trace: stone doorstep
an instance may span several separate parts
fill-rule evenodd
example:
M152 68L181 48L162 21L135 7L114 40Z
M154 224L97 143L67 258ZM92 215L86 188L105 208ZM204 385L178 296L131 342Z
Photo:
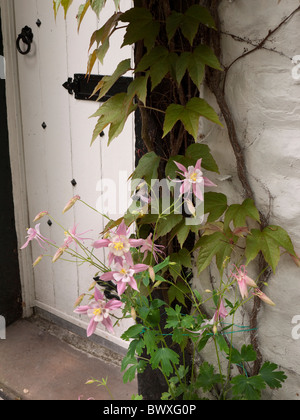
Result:
M77 400L80 396L83 401L90 397L96 400L111 400L104 387L98 387L94 384L85 386L86 381L92 378L100 380L108 376L108 385L116 400L130 400L132 395L137 393L137 381L127 384L123 384L120 368L123 355L81 336L39 316L33 316L32 318L18 321L7 329L7 338L0 348L0 359L3 363L0 367L0 400L57 400L66 399Z

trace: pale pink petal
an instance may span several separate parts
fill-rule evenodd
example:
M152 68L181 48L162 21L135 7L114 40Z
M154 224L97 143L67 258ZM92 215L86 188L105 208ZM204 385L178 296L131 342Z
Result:
M144 240L142 239L129 239L129 242L132 247L138 247L143 245L144 244Z
M110 333L114 334L113 326L112 322L110 318L104 318L102 322L102 323L105 327Z
M128 283L131 287L133 289L137 291L139 291L137 285L137 284L134 278L132 277L131 276L129 283Z
M182 186L180 188L180 194L182 194L182 195L190 192L191 185L190 183L186 178L183 182Z
M100 248L107 247L111 241L108 239L101 239L99 240L94 242L93 247L97 249Z
M127 235L127 227L124 221L124 219L121 224L118 227L116 231L116 234L122 236L120 235L125 236Z
M127 286L127 283L125 283L121 281L117 283L117 290L120 297L125 291Z
M210 187L217 187L217 185L215 184L206 177L203 177L204 183L205 186Z
M118 282L121 281L122 281L123 277L124 279L124 274L123 274L116 272L115 272L113 276L113 279Z
M88 326L87 331L87 337L89 337L94 334L95 331L97 327L97 322L94 321L94 318L92 318Z
M175 161L174 162L178 168L182 171L183 171L183 175L187 170L186 167L183 165Z
M87 312L90 308L90 306L86 305L87 306L83 306L77 307L74 311L74 313L81 314L87 314Z
M103 293L102 294L98 288L95 288L94 297L96 301L103 300L105 299L105 297Z
M113 299L109 301L105 306L106 309L113 310L118 309L122 306L122 302L116 299Z
M240 280L242 281L238 281L239 288L241 295L243 299L246 298L248 298L248 291L247 286L244 280Z
M247 286L256 288L257 286L253 279L252 279L249 277L245 275L244 278L247 285Z
M132 256L130 252L128 252L124 254L125 259L128 265L131 266L133 265L133 261Z
M114 279L114 274L117 272L112 271L110 272L104 273L104 274L100 276L100 279L103 281L110 281Z
M24 245L20 248L22 250L26 248L29 244L31 240L29 237L28 239Z
M193 191L195 196L201 201L205 200L204 199L203 194L203 186L202 188L201 184L193 184Z
M139 273L145 271L149 268L149 266L144 264L136 264L138 265L134 265L133 268L135 272L135 273Z
M202 158L198 160L195 166L195 169L197 169L201 170Z

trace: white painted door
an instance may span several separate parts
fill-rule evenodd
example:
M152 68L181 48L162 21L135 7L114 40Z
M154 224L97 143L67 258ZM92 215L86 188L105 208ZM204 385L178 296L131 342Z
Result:
M94 229L89 235L96 239L104 226L105 220L100 216L79 203L69 212L62 216L62 210L69 199L77 194L86 202L94 207L108 196L101 198L101 192L97 190L100 180L106 178L118 182L120 171L130 175L134 166L134 129L133 118L129 119L123 133L107 148L107 134L90 148L90 141L96 120L88 118L98 109L99 103L75 100L61 85L76 73L86 73L89 41L93 31L103 25L112 12L113 2L109 2L99 22L92 11L84 20L78 35L77 30L76 13L81 0L75 1L65 22L62 11L55 22L51 0L14 0L16 19L16 38L26 24L32 28L34 35L32 51L27 55L18 55L18 64L25 160L26 181L29 207L29 214L31 222L40 211L47 211L67 229L78 223L78 232ZM34 270L34 301L32 305L43 309L77 325L86 327L88 321L74 314L74 303L79 295L87 291L95 274L95 268L62 261L53 264L50 258L45 258ZM113 46L103 65L94 68L93 73L109 75L114 71L119 61L131 56L130 48L120 48L123 34L118 30L113 41ZM64 239L64 230L55 224L49 226L45 217L41 222L41 233L62 246ZM119 336L129 325L125 322L115 328L116 335L113 336L100 327L96 333L120 345L124 345ZM41 249L36 244L32 244L32 262L41 254ZM129 0L123 2L128 8L132 5ZM77 184L74 188L71 183L74 178ZM110 214L114 219L119 214ZM37 26L38 18L42 24ZM31 252L29 248L22 252ZM104 257L100 251L99 256ZM46 128L42 127L45 122Z

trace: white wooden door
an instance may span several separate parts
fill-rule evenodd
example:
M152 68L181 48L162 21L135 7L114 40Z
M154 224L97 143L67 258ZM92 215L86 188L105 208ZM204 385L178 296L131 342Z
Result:
M109 2L99 22L92 11L83 22L78 35L77 31L76 12L82 0L75 1L65 22L62 11L55 22L51 0L14 0L16 25L16 38L26 24L32 28L34 35L32 51L27 55L18 55L18 64L25 160L25 167L30 221L40 212L46 210L67 229L78 223L78 233L91 229L95 230L89 235L96 239L103 228L105 222L103 218L79 203L69 212L62 216L62 210L69 199L77 194L86 202L93 206L101 204L101 192L97 191L99 180L106 178L118 182L120 171L130 175L134 166L134 129L133 118L129 119L123 133L107 148L107 134L90 148L90 141L96 120L88 118L98 109L99 103L75 100L61 85L76 73L85 73L87 64L89 40L93 31L103 25L112 12L113 2ZM79 295L86 292L93 280L95 269L86 265L82 266L62 261L53 264L50 258L45 258L34 270L34 301L32 305L40 308L82 327L86 327L88 320L73 314L74 303ZM123 36L122 31L117 31L112 48L103 65L94 68L93 73L110 75L122 59L131 58L131 48L120 48ZM64 240L64 231L54 224L50 227L44 218L41 222L41 233L61 246ZM116 335L112 336L100 326L97 331L100 336L124 346L119 337L128 326L128 321L115 328ZM32 244L32 262L40 255L41 251L37 244ZM123 6L130 7L131 1L123 0ZM77 184L74 188L71 183L74 178ZM40 27L35 23L40 19ZM114 218L119 214L109 214ZM105 256L99 251L99 257ZM31 252L28 247L25 252ZM46 128L42 127L45 122Z

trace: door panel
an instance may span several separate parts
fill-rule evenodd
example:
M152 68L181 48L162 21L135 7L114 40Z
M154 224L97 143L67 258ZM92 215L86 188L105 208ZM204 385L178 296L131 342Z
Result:
M86 202L94 206L102 200L96 186L100 179L109 178L117 182L121 169L130 175L134 167L134 130L132 117L128 122L124 131L111 147L107 147L107 134L90 148L90 141L96 120L88 118L98 109L99 103L75 100L61 85L76 73L86 73L89 41L92 32L104 23L105 15L99 23L95 15L92 11L83 22L78 35L75 15L81 0L75 0L66 22L61 12L54 21L52 2L48 0L14 0L16 15L16 29L19 34L24 26L30 26L34 34L33 50L26 56L18 55L26 173L30 220L39 212L46 210L67 229L78 223L78 232L94 229L89 235L96 239L103 228L105 221L101 216L79 203L63 217L62 210L69 199L77 193ZM88 266L81 266L61 261L53 264L50 258L45 259L35 268L35 305L78 325L86 326L86 319L82 319L73 313L74 303L79 295L86 292L93 280L95 269ZM112 74L118 61L131 56L131 50L127 48L120 50L123 35L117 31L114 49L107 58L103 66L95 67L93 73ZM64 232L58 225L47 225L47 218L41 221L42 235L55 241L59 247L63 244ZM116 337L112 336L99 326L98 334L118 344L124 345L118 337L128 327L128 322L116 328ZM43 252L36 244L32 244L32 259L33 261ZM110 10L104 11L107 17L112 10L109 2ZM41 22L40 28L35 24L38 18ZM70 183L74 178L77 183L75 187ZM100 251L98 255L103 258L104 253ZM114 218L119 214L109 214ZM129 8L132 1L127 1ZM41 127L45 121L46 128Z
M1 200L0 223L0 315L5 317L7 326L22 316L22 302L20 280L18 257L18 249L15 229L14 208L12 194L12 187L11 172L9 154L7 119L5 87L5 82L4 78L0 78L0 138L1 142L0 165L0 182ZM0 17L0 57L3 57L3 51L1 27L1 15ZM0 70L0 77L4 74Z

